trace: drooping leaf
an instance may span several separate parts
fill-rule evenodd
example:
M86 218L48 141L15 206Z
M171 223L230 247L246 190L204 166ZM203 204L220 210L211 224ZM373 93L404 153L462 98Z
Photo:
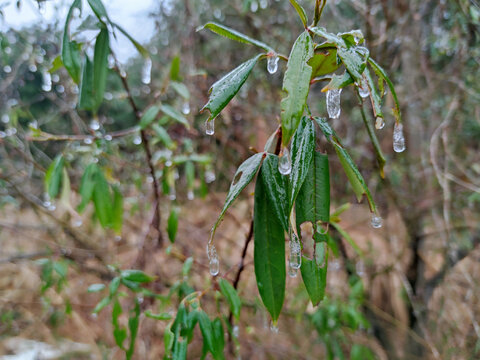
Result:
M156 105L152 105L144 112L140 120L139 125L140 129L144 129L152 123L155 119L160 111L160 107Z
M97 304L92 312L93 313L95 314L99 312L104 308L109 305L112 299L108 296L103 298L102 299L98 304Z
M142 271L133 269L129 269L127 270L123 270L121 273L121 277L126 280L138 283L147 283L153 281L154 279L153 277L149 276Z
M290 2L297 12L305 28L307 27L307 23L308 21L306 13L304 9L297 1L298 0L290 0Z
M361 201L363 195L365 194L372 212L376 212L376 207L370 192L363 177L356 166L346 149L342 145L336 134L324 118L314 117L317 123L329 142L333 145L346 174L350 182L359 202Z
M137 334L138 333L138 329L140 313L140 305L138 299L135 298L135 306L133 311L132 312L128 321L128 325L130 332L130 344L128 349L126 353L126 359L129 360L132 358L134 352Z
M160 106L160 110L166 115L172 119L182 124L187 128L191 127L190 126L187 119L178 111L170 105L166 104L161 104Z
M275 324L283 306L285 291L286 271L285 266L285 244L284 231L282 225L275 214L271 209L268 202L267 190L262 176L259 176L256 182L254 204L254 260L256 280L258 289L263 302L270 314Z
M123 343L127 337L127 333L126 329L120 326L118 320L119 316L121 315L123 311L120 303L117 299L116 301L115 299L112 311L112 324L114 328L113 332L115 341L118 347L119 347L124 350Z
M157 124L153 124L152 127L155 133L163 144L164 144L166 148L171 149L175 147L175 146L170 136L166 130L165 129L165 128Z
M92 197L95 209L95 213L99 221L103 228L108 228L112 226L112 221L113 202L108 183L105 178L103 173L99 170L94 173L95 182Z
M116 293L119 287L121 280L122 279L118 276L114 278L113 278L109 285L109 291L110 297L113 297Z
M169 239L171 243L174 243L176 236L178 228L178 217L179 209L176 207L172 207L170 214L167 221L167 231Z
M293 138L291 147L292 159L292 168L289 179L289 208L288 213L289 215L296 198L305 179L308 174L312 161L315 148L315 129L313 121L310 120L310 117L303 117Z
M221 292L224 295L228 302L233 315L237 321L239 320L241 305L241 301L235 288L225 279L221 278L219 281L219 284Z
M94 71L94 80L95 104L95 112L103 101L106 86L106 82L108 70L108 56L110 52L109 41L109 33L106 27L103 27L98 35L96 39L94 51L94 59L93 63Z
M210 111L210 115L209 119L215 119L218 115L236 94L247 79L253 68L262 55L260 54L245 62L231 71L213 84L209 91L210 95L207 103L201 110L201 112L207 109Z
M330 186L329 171L328 156L315 151L308 173L297 197L295 205L296 209L296 219L297 227L301 224L308 221L314 224L318 221L329 222L330 198Z
M340 37L332 33L327 32L325 28L316 26L308 29L316 35L321 37L325 39L327 43L332 44L334 44L337 48L342 47L346 47L346 44L344 40Z
M114 186L113 189L113 204L111 220L111 226L117 235L121 234L122 227L123 223L123 196L118 187Z
M170 320L172 319L172 315L169 313L164 313L156 314L152 313L149 309L145 312L145 316L156 320L165 321Z
M149 52L139 43L122 27L118 24L113 22L110 22L113 26L119 30L134 46L143 58L149 58L150 56Z
M254 39L235 30L223 25L214 22L210 22L201 27L197 31L204 29L208 29L215 33L228 38L242 43L251 44L259 47L263 49L268 52L275 52L271 47L264 43Z
M382 112L381 103L382 102L380 94L379 94L376 86L374 81L368 68L365 68L364 72L367 82L370 94L370 98L372 103L373 112L375 117L379 117L383 118L384 116Z
M91 200L95 186L95 174L98 170L97 164L93 163L88 165L85 170L81 180L80 187L80 194L82 199L80 204L77 209L79 212L83 212L83 211L90 200Z
M170 84L171 87L181 96L185 99L188 100L190 97L190 93L186 85L182 83L175 81L171 81Z
M313 42L308 32L304 31L296 40L289 57L283 83L283 90L287 93L281 103L282 142L284 146L288 145L301 119L304 109L309 90L310 80L312 72L312 67L307 63L313 55Z
M363 257L363 252L353 239L348 233L348 232L343 229L338 223L332 222L331 224L338 232L350 245L354 250L360 257Z
M60 188L62 178L62 174L64 166L64 159L62 155L58 155L52 162L45 174L44 185L45 183L45 190L51 199L54 199L58 195Z
M262 174L268 197L270 206L274 211L284 230L287 231L289 227L288 222L289 215L288 212L289 205L288 188L288 178L282 175L278 170L278 156L272 154L268 154L263 163L262 168Z
M105 8L101 0L87 0L92 10L100 21L105 21L108 19L108 16Z
M96 101L94 91L94 67L92 62L86 54L85 57L81 82L79 100L79 109L89 110L93 111L96 106Z
M337 49L337 53L342 62L347 70L350 74L357 82L361 81L362 77L362 73L363 73L366 66L367 61L367 57L360 55L358 51L356 47L345 48L341 47Z
M64 29L62 44L62 48L61 59L67 71L75 83L78 84L80 83L81 71L81 62L80 53L78 45L75 41L70 41L70 31L69 33L70 23L75 9L82 10L82 0L75 0L72 4L68 12L65 24Z
M304 256L302 257L301 272L302 278L306 288L311 301L314 306L318 305L319 302L323 299L325 292L327 272L327 259L325 259L325 263L323 265L319 265L314 261Z
M386 162L385 157L383 153L374 128L373 122L366 116L363 103L359 106L361 106L361 112L362 118L366 127L376 155L377 160L380 170L380 174L383 179L384 177L384 166Z
M199 314L199 324L202 335L205 348L213 354L215 352L215 348L214 344L212 324L210 319L207 314L203 311L202 310Z
M311 78L319 77L328 74L332 73L338 69L340 65L337 62L337 51L335 47L328 47L326 48L321 48L315 51L313 57L309 60L308 64L312 67L312 73Z
M342 75L338 75L334 74L332 77L330 82L320 91L325 92L326 92L330 90L339 89L343 88L349 85L354 83L354 79L351 76L346 70Z
M224 335L224 331L221 319L217 317L212 322L213 336L215 352L213 354L214 359L217 360L223 360L225 359L224 352L225 342Z

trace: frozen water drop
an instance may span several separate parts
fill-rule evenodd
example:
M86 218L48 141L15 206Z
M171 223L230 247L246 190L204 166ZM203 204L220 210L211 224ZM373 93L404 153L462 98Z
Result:
M88 145L92 144L93 140L91 137L88 137L84 139L84 143Z
M107 141L111 141L112 140L112 136L108 134L104 136L104 139Z
M6 137L6 133L2 131L0 131L0 138L5 138Z
M30 64L29 67L29 71L32 72L36 72L37 70L37 66L34 64Z
M335 89L331 90L328 90L326 96L326 102L327 110L329 117L333 119L337 119L340 115L341 111L340 102L342 89Z
M233 335L236 339L237 338L239 337L239 329L238 325L235 325L232 330Z
M214 120L216 119L207 119L206 123L205 124L205 131L207 135L214 135L215 130L214 125Z
M6 136L12 136L16 134L17 133L17 129L13 127L9 128L8 128L5 133L6 133Z
M170 186L169 195L169 199L172 201L176 200L176 191L175 186L171 185L173 186Z
M291 229L290 230L289 255L289 266L293 269L299 269L301 266L301 244L299 239L296 233Z
M94 119L90 121L89 128L94 131L96 131L100 129L100 122L99 124L98 120Z
M142 138L138 135L134 137L133 140L133 144L138 145L140 145L142 142Z
M73 8L72 12L72 16L75 17L79 17L81 12L80 13L80 9L76 7L74 8Z
M73 221L73 227L78 227L82 226L83 222L82 219L75 219L77 220Z
M363 98L367 98L370 94L370 93L367 81L366 81L364 77L361 82L360 86L358 86L359 95Z
M270 74L274 74L278 70L278 66L279 58L275 53L273 56L268 57L267 64L267 70Z
M207 253L209 261L209 270L211 275L214 276L218 275L219 271L219 261L218 256L215 245L213 243L213 239L211 238L207 246Z
M10 119L9 115L8 114L4 114L3 116L2 114L1 121L5 124L9 123Z
M257 0L256 2L255 0L250 3L250 8L251 12L256 12L258 9L258 5Z
M297 276L298 269L293 267L292 266L290 262L289 261L288 271L288 275L292 278L296 278Z
M12 69L9 65L5 65L7 66L4 66L3 71L8 74L9 73L11 73Z
M385 122L383 118L381 117L377 117L375 123L375 128L378 130L380 130L384 128L385 126Z
M292 168L290 152L289 152L288 148L284 148L282 156L279 157L278 164L278 168L279 172L283 175L287 175L290 174Z
M146 58L142 68L142 72L141 79L142 83L146 84L150 84L151 80L152 61L150 58Z
M270 331L275 334L278 334L279 330L277 325L272 322L271 321L270 327Z
M182 106L182 112L184 115L188 115L189 114L191 110L190 109L190 105L188 101L185 101Z
M42 73L42 90L47 91L45 92L51 91L52 87L52 83L51 74L47 71L46 71Z
M403 152L406 148L405 144L405 140L403 130L403 125L400 123L396 122L394 127L393 138L393 147L394 151L398 153Z
M382 227L383 222L382 218L378 215L374 213L372 216L371 223L371 225L372 227L377 229Z
M187 195L188 200L193 200L194 198L194 194L193 190L188 190Z
M207 183L211 183L216 180L216 176L214 172L210 170L209 170L205 172L205 182Z
M363 261L358 261L355 266L357 275L361 277L365 275L365 265Z

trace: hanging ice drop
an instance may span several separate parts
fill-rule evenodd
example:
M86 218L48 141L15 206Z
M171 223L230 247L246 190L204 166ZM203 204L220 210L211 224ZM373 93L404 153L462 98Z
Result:
M279 157L278 164L278 168L279 172L283 175L287 175L290 174L292 168L290 152L289 152L288 148L284 148L283 150L283 154Z
M150 58L146 58L144 64L142 68L141 80L143 84L150 84L151 80L151 76L152 62Z
M335 89L331 90L328 90L326 96L326 100L327 110L329 117L333 119L337 119L340 115L341 112L340 101L342 89Z
M217 252L215 246L212 241L214 240L210 239L208 244L207 247L207 254L209 261L209 270L211 275L214 276L218 275L219 271L219 261Z
M94 131L96 131L100 129L100 122L99 124L98 120L94 119L90 121L89 128Z
M52 87L52 82L51 75L48 71L44 71L42 74L42 90L47 91L45 92L51 91Z
M363 98L369 97L370 93L367 81L363 78L359 87L358 86L359 95Z
M288 275L292 278L296 278L297 276L298 269L293 267L292 266L290 262L289 261L288 268Z
M184 115L188 115L190 112L190 105L188 101L185 101L183 105L182 106L182 112Z
M205 131L207 135L214 135L215 129L214 120L216 119L207 119L207 121L205 123Z
M301 245L298 237L292 230L289 244L290 248L289 259L289 266L293 269L299 269L301 266Z
M376 120L375 124L375 128L379 130L384 128L385 124L385 122L383 118L381 117L377 117Z
M399 153L404 151L406 147L405 144L405 140L403 132L403 125L400 123L396 122L394 127L393 138L393 148L395 152Z
M278 69L278 65L279 57L275 54L272 56L268 57L267 64L267 71L271 74L275 74Z
M375 213L372 215L371 224L372 227L377 229L382 227L383 221L381 217L377 214Z

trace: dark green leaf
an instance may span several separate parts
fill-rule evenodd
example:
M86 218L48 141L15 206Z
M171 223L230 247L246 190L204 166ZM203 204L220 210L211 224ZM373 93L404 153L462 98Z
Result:
M152 313L149 309L145 312L145 316L156 320L167 321L165 320L170 320L174 317L171 314L167 313L156 314Z
M195 177L195 167L193 162L191 161L187 161L185 164L185 174L187 186L187 189L193 189L194 185Z
M91 284L87 290L87 292L91 293L95 292L99 292L105 289L106 286L103 284Z
M93 67L94 65L94 81L95 105L94 111L96 111L102 102L103 100L106 86L106 82L108 70L108 56L110 52L109 43L109 33L107 29L103 27L98 35L95 43L94 56Z
M113 204L112 197L110 191L109 186L102 172L99 170L94 173L95 183L92 197L95 209L95 213L99 221L103 228L107 228L112 226L112 222Z
M77 9L82 10L82 0L75 0L71 6L68 12L64 28L63 40L62 41L62 48L61 59L66 69L75 83L78 84L80 83L81 71L81 61L79 49L78 44L74 41L70 40L69 30L70 24L74 10Z
M118 275L117 277L113 278L109 285L109 293L112 298L116 293L119 287L121 279Z
M345 67L350 74L355 80L355 81L360 82L362 78L362 74L366 66L367 61L367 57L361 56L357 50L357 47L344 48L338 48L337 53L339 57L342 61Z
M221 360L225 359L224 352L225 341L224 340L224 331L222 323L220 318L217 318L213 320L212 324L214 345L215 351L213 354L214 359L217 360Z
M118 318L122 313L123 311L119 301L115 300L112 311L112 324L114 328L113 332L115 340L117 346L123 349L123 343L127 336L127 332L125 328L120 327L118 322Z
M80 194L82 199L80 204L78 207L78 211L81 212L85 209L85 207L91 199L92 197L95 186L95 175L98 170L98 166L94 163L88 165L85 170L81 180L80 189Z
M175 336L173 332L171 331L171 327L169 326L165 329L164 336L165 356L165 357L169 358L171 354L175 338Z
M123 197L121 193L118 188L115 186L113 188L113 206L111 220L111 226L115 233L119 235L121 233L123 221Z
M172 207L167 223L167 231L170 242L174 244L175 240L178 228L178 217L179 209L176 207Z
M175 146L171 138L165 128L157 124L153 124L152 127L156 134L160 140L168 149L172 149Z
M264 43L254 39L235 30L220 24L212 22L209 22L202 27L196 30L198 31L206 28L217 34L242 43L251 44L259 47L263 49L268 52L275 52L271 47Z
M209 351L213 354L215 353L215 349L214 342L212 324L207 314L203 311L201 311L198 318L199 324L203 339L204 345L208 350Z
M277 217L268 204L268 197L266 188L262 176L259 176L256 181L254 205L254 259L256 279L259 292L263 302L275 323L279 317L284 300L286 275L285 262L285 240L283 228Z
M121 273L121 277L126 280L138 283L146 283L150 282L154 280L154 278L149 276L142 271L140 270L130 269L128 270L123 270Z
M305 28L307 27L307 23L308 21L306 13L303 7L295 0L290 0L290 2L293 6L297 12Z
M289 206L288 187L288 178L280 173L278 170L278 156L272 154L268 154L263 163L262 168L262 176L266 189L270 205L274 210L284 230L287 231L289 227L288 222L289 217L288 210Z
M375 117L379 117L383 118L384 117L382 112L381 103L382 102L380 94L378 92L377 88L368 68L367 67L364 71L365 76L367 80L369 91L370 89L370 98L372 102L374 115Z
M328 156L315 151L309 171L297 197L295 205L296 209L296 219L297 227L301 224L308 221L314 224L318 221L329 222L330 196L330 188L329 171Z
M88 0L88 2L92 10L100 21L104 22L107 21L108 17L106 10L101 0Z
M239 320L241 305L241 301L236 290L235 289L228 281L222 278L219 281L220 290L227 300L230 306L230 311L231 309L232 313L237 320L238 321Z
M224 76L219 80L213 84L209 91L210 95L208 102L202 109L201 111L207 109L210 111L210 115L209 119L214 119L230 101L240 89L248 77L250 73L262 54L260 54L245 62Z
M93 311L94 315L95 314L99 312L111 302L111 297L107 296L108 297L103 298L96 306Z
M335 47L330 47L328 48L323 48L316 50L313 56L308 63L312 68L312 73L311 78L319 77L328 74L335 72L340 66L337 62L337 51Z
M181 81L180 72L180 63L181 61L180 56L177 55L172 59L170 67L170 79L173 81Z
M79 109L89 110L93 111L96 106L96 101L94 93L94 69L92 61L91 61L86 54L83 69L81 84L80 88L79 103Z
M291 51L287 65L287 70L284 77L283 86L283 90L287 93L281 103L282 142L284 146L288 145L299 123L303 113L309 91L312 68L308 63L313 54L313 42L308 32L303 32L297 39Z
M135 307L128 321L128 325L130 332L130 344L128 349L126 353L126 359L129 360L132 358L134 351L136 338L138 330L139 321L140 313L140 305L137 299L135 301Z
M307 258L303 256L301 267L301 272L303 281L313 305L316 306L323 298L325 293L327 270L327 258L322 266L317 265L315 261Z
M46 192L52 200L58 195L60 188L62 176L64 165L64 159L62 155L58 155L52 162L45 174L45 179L44 181Z
M154 121L160 111L160 107L155 105L154 105L150 107L143 113L143 114L140 120L139 125L140 129L144 129Z

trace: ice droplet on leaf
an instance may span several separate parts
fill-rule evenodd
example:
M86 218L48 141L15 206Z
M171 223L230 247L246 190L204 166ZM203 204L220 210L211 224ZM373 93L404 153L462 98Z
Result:
M205 173L205 182L207 183L211 183L216 180L216 176L214 172L210 170L207 170Z
M207 254L209 261L209 270L211 275L214 276L218 275L219 271L219 261L218 256L215 245L213 243L213 236L212 236L209 241L207 245Z
M151 76L152 62L150 58L146 58L142 68L141 76L141 80L143 84L150 84L151 80Z
M268 57L267 64L267 71L271 74L275 74L278 69L278 65L279 57L275 54L272 56Z
M278 334L279 330L277 325L272 322L271 321L270 327L270 331L275 334Z
M47 91L45 92L51 91L52 87L52 82L51 75L48 71L44 71L42 74L42 90Z
M382 227L383 221L381 217L377 214L375 213L372 215L371 224L372 227L377 229Z
M300 241L296 233L291 230L290 229L291 236L290 234L289 251L289 266L293 269L299 269L301 266L301 246Z
M369 88L366 80L363 78L360 84L360 86L358 86L358 89L360 97L365 98L369 96L370 94Z
M289 261L288 271L288 275L292 278L296 278L297 276L298 269L297 269L293 267L292 266L290 262Z
M140 135L139 137L138 135L134 137L133 140L133 144L138 145L140 145L142 143L142 139Z
M214 135L215 130L214 126L214 120L216 119L207 119L207 121L205 123L205 131L207 135Z
M283 154L279 157L278 165L278 169L279 171L282 175L286 175L290 174L292 168L290 152L289 152L288 148L284 148L283 150Z
M375 124L375 128L378 130L383 129L385 125L385 122L383 118L381 117L377 117L376 120Z
M398 153L403 152L406 148L405 144L405 140L403 132L403 125L400 123L396 122L394 127L393 138L393 147L394 151Z
M327 91L326 98L327 111L330 118L335 119L339 117L341 112L340 101L342 89L333 89Z
M188 115L190 112L190 105L188 101L186 101L182 106L182 112L184 115Z
M90 122L89 127L90 129L94 131L96 131L100 129L100 125L98 121L99 120L94 119Z

